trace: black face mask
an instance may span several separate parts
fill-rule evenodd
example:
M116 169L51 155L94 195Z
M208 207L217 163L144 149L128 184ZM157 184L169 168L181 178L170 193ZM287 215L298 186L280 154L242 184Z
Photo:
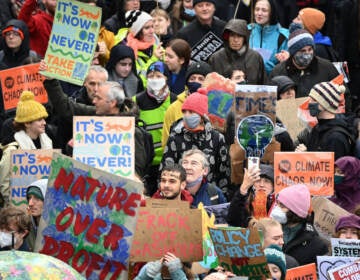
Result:
M321 111L319 107L319 104L317 103L309 103L308 105L308 109L311 116L313 117L317 117Z
M187 85L189 92L192 93L196 92L201 86L201 84L197 82L188 82Z

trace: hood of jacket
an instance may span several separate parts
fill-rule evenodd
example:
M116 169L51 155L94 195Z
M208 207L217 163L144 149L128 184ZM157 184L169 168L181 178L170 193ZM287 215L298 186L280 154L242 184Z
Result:
M105 68L110 72L115 69L116 64L121 60L126 58L130 58L132 61L132 70L135 74L136 73L135 56L133 49L128 46L122 44L118 44L111 49L110 53L110 57L108 63L107 63Z

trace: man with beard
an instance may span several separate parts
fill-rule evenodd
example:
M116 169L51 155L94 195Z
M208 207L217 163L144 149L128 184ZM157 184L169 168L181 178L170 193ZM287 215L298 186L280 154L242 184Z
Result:
M51 31L54 17L54 13L56 8L56 0L44 0L42 1L45 7L45 11L39 11L35 13L33 12L37 10L37 0L26 0L23 5L19 14L18 19L23 20L27 24L30 34L30 48L36 52L39 56L44 57L46 52Z

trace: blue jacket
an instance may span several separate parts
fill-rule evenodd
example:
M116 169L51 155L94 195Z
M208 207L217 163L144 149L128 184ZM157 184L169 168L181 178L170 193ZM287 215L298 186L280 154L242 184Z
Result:
M282 50L288 50L287 43L288 43L289 31L288 29L282 28L280 24L270 25L266 26L262 26L256 23L248 24L248 28L251 32L249 40L249 44L250 48L257 50L258 49L263 49L268 51L268 55L264 55L263 51L259 53L263 56L266 70L268 74L271 72L275 65L279 63L279 62L275 56L278 53ZM281 39L278 37L281 36Z
M217 205L218 204L226 203L227 201L220 188L219 188L213 184L212 183L212 187L216 189L217 194L218 198L212 197L210 197L208 190L207 190L210 184L205 180L195 195L193 195L194 201L193 199L192 206L197 207L200 202L202 202L204 206L209 206L213 205L212 200L217 199L218 201Z

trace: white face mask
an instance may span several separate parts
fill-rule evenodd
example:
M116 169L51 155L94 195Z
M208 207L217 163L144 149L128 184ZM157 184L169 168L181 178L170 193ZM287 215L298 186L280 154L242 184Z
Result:
M287 222L287 217L285 212L283 212L281 208L277 205L271 210L270 217L276 220L281 224L286 224Z
M12 246L12 235L11 233L1 232L0 233L0 248L11 246ZM16 243L15 236L14 238L14 244Z
M155 95L158 95L161 89L165 87L166 83L166 79L164 78L155 79L149 78L151 79L147 79L147 86L148 90Z

